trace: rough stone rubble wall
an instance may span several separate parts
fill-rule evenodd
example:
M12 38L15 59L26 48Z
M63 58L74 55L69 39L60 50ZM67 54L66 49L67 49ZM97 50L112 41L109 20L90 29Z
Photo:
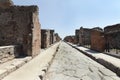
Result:
M44 29L42 29L41 32L41 48L47 48L50 44L50 30Z
M82 45L90 45L91 43L91 29L83 28L81 26L79 33L79 44Z
M4 46L0 47L0 64L12 59L15 57L18 57L19 50L19 46L13 45L9 46Z
M104 28L105 33L106 41L109 45L109 48L112 49L120 49L120 24L118 24L114 25L108 26Z
M38 49L40 49L40 34L37 32L40 32L40 27L38 19L38 7L36 6L12 6L6 9L4 9L0 8L0 44L1 46L14 45L20 45L22 50L21 53L24 53L26 55L33 56L34 54L34 52ZM35 46L32 44L36 44ZM31 49L35 49L35 51L34 50ZM40 52L38 51L37 51L38 53ZM35 38L36 37L38 38Z

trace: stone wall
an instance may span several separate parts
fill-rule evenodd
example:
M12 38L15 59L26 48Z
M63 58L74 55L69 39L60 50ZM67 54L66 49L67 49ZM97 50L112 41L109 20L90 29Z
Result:
M54 30L50 30L50 45L54 43Z
M79 29L76 29L75 32L75 36L76 40L75 44L79 44Z
M50 44L50 30L45 29L41 29L41 48L47 48Z
M69 42L75 44L76 40L75 42L75 36L66 36L64 39L64 41Z
M20 45L22 49L22 53L26 54L24 55L34 56L39 53L40 53L40 26L38 18L38 7L36 6L12 6L6 9L4 9L0 8L0 46L15 45Z
M120 24L118 24L114 25L108 26L104 28L106 40L106 43L110 46L107 48L112 49L120 49Z
M59 35L57 34L59 33L55 33L54 36L54 43L57 42L59 42L61 39Z
M3 9L8 8L11 6L13 6L13 4L12 0L0 0L0 8L5 8Z
M91 49L101 52L103 52L105 49L105 40L104 33L100 31L95 30L91 30Z
M12 46L4 46L0 47L0 64L12 59L15 57L18 57L20 50L19 46L15 45L10 45Z
M90 45L91 43L91 29L81 27L79 33L79 45Z

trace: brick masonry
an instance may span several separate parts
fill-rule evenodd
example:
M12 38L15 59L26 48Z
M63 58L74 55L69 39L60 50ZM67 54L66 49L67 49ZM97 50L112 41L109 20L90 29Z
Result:
M91 49L101 52L103 52L105 49L105 41L104 32L103 32L96 30L91 30Z

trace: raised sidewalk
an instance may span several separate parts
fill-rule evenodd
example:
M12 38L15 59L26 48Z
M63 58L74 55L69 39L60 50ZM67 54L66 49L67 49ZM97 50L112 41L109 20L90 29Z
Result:
M46 72L51 63L52 60L55 55L55 53L59 45L59 41L58 43L56 43L50 47L43 51L37 56L30 61L29 62L18 69L16 71L14 70L14 72L13 72L8 75L6 75L10 72L5 72L4 68L3 71L0 67L0 72L4 72L5 73L1 75L7 76L3 78L2 76L0 77L4 79L0 79L1 80L41 80L44 75ZM10 67L7 69L10 70L15 69L11 67L13 67L12 65L13 63L9 63L11 64L6 67ZM17 67L18 66L20 62L16 63L18 62L15 62L16 65L13 66ZM17 60L20 61L22 60ZM10 69L11 68L13 69Z
M117 74L119 77L120 75L120 59L109 55L107 55L103 53L97 52L87 48L81 46L77 46L70 43L67 43L70 45L83 53L89 57L93 59L103 65L107 68L111 70Z

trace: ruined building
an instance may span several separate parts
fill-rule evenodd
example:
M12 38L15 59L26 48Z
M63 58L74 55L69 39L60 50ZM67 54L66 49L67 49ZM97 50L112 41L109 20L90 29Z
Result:
M57 34L59 33L55 33L54 36L54 43L57 42L59 42L61 39L59 35Z
M79 45L83 45L81 46L86 45L90 45L91 43L91 29L81 27L79 31Z
M106 40L106 44L110 46L107 48L112 49L120 49L120 24L116 24L114 25L108 26L104 28L105 36Z
M75 32L75 37L76 41L75 44L79 44L79 29L76 29Z
M6 1L11 1L9 0L0 0L1 1L0 4L0 46L4 46L15 45L19 46L19 51L22 51L17 55L23 55L34 56L40 53L40 48L41 44L40 42L41 38L39 37L41 37L40 30L40 25L38 17L38 7L36 6L16 6L11 4L14 4L10 2L10 3ZM4 2L5 1L7 2Z
M75 44L76 40L75 42L75 36L73 35L69 36L66 36L64 39L64 41L69 42Z
M42 37L41 44L41 48L46 48L50 46L50 45L54 43L54 30L46 29L41 29L41 39Z
M50 45L54 43L54 30L50 30Z
M41 44L41 48L47 48L50 44L50 30L45 29L41 29L41 39L42 37Z

